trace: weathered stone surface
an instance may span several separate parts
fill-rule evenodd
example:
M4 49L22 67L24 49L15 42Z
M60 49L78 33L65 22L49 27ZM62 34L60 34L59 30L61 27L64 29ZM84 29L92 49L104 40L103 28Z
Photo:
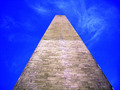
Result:
M61 15L57 15L53 20L36 49L33 54L24 70L16 84L13 90L112 90L112 87L105 76L104 75L87 48L82 41L79 36L74 29L65 16Z

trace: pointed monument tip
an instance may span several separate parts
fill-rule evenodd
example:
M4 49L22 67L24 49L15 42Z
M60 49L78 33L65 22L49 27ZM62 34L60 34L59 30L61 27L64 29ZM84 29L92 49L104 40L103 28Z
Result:
M62 17L66 15L64 15L55 15L55 17Z
M61 19L59 20L63 19L67 19L68 18L64 15L55 15L54 18Z

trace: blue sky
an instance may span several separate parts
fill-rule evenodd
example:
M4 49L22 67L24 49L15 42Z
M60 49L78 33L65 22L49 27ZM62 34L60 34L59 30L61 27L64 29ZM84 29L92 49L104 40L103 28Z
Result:
M14 86L23 70L29 59L34 51L36 47L55 15L66 15L66 16L69 20L86 45L98 64L101 68L107 78L114 88L116 90L120 90L120 69L119 65L120 61L119 62L120 52L120 18L120 1L118 0L1 0L0 3L0 89L3 90L11 90Z

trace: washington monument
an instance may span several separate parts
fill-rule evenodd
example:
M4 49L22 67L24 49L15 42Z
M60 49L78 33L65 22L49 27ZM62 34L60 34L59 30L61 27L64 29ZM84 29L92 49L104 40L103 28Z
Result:
M96 62L87 48L81 39L68 20L64 15L56 15L49 26L44 35L40 41L34 52L17 82L13 90L113 90L111 85Z

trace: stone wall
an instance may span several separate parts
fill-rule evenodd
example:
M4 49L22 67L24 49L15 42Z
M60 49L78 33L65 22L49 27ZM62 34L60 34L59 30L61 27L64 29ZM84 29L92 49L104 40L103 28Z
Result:
M112 87L107 79L104 75L100 68L98 66L94 59L87 48L74 29L65 16L61 15L56 15L55 17L48 28L42 39L39 43L36 49L33 54L24 70L16 84L13 90L112 90Z

